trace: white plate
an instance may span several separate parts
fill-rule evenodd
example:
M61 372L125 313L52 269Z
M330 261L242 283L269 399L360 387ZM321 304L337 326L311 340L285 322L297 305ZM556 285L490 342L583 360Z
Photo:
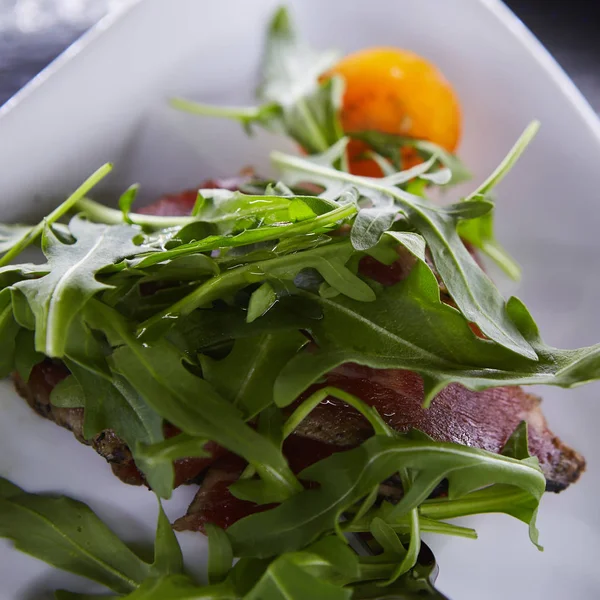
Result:
M0 221L33 220L76 186L88 174L106 160L116 161L117 169L104 186L106 191L120 191L133 181L141 182L149 196L197 184L204 176L229 175L248 163L268 171L267 150L282 143L264 134L249 141L235 124L198 119L166 109L165 98L179 94L203 100L239 103L250 99L256 76L265 23L279 0L223 0L209 4L195 0L147 0L99 24L0 111ZM530 306L549 342L567 348L600 341L600 321L596 312L599 293L600 223L597 176L600 153L600 122L567 77L523 25L496 0L327 0L298 0L290 3L302 32L314 45L349 51L376 44L412 48L439 65L458 90L464 107L465 131L462 154L480 181L496 164L531 118L540 118L544 128L525 157L501 186L498 213L500 237L524 266L524 281L518 293ZM570 390L544 389L545 411L555 431L587 456L589 468L579 484L561 495L545 497L538 521L546 551L540 554L528 541L526 527L510 518L493 516L476 519L481 540L436 540L434 545L441 567L440 588L455 600L519 598L523 599L600 598L600 511L596 510L600 489L599 385ZM93 451L80 446L69 433L36 416L4 382L1 389L0 473L31 491L64 492L86 501L130 541L150 540L156 511L154 498L147 491L122 485ZM61 586L76 590L90 589L87 583L56 571L3 545L0 549L0 596L4 599L39 598L40 590ZM200 535L181 535L191 565L198 566L205 546ZM168 506L170 516L180 515L194 490L180 489Z

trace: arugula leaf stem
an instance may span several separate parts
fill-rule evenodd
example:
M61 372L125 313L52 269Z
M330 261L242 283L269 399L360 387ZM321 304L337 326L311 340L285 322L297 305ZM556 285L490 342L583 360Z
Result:
M72 209L90 190L112 170L113 165L108 162L91 175L62 203L56 208L44 219L30 230L13 246L12 246L0 260L0 267L5 266L36 240L42 233L45 227L54 223Z
M222 106L206 104L188 100L178 97L176 97L169 100L170 106L178 110L194 114L232 119L238 120L244 122L249 122L260 118L262 107L244 107Z
M352 204L346 204L324 214L296 223L268 226L260 228L246 230L236 235L230 236L210 236L200 241L182 245L171 250L148 254L137 267L143 268L185 255L211 251L222 248L242 246L257 242L270 241L314 232L318 230L330 228L337 223L353 216L357 212L357 208Z
M377 411L355 396L338 388L328 386L315 392L301 403L288 418L283 426L282 435L282 442L289 437L305 418L324 400L329 396L345 402L357 410L369 421L376 435L390 436L394 436L393 432L381 418ZM247 479L251 477L255 474L255 470L252 465L248 465L241 474L240 479Z
M418 506L416 506L408 513L408 517L410 528L410 538L408 550L401 562L394 571L390 578L381 585L390 585L402 575L414 567L417 562L421 546L420 533L420 519ZM407 469L401 469L399 472L401 479L404 492L406 495L412 484L412 480Z
M515 281L519 281L521 277L521 269L519 265L495 239L493 240L487 240L482 243L481 250L497 263L508 276Z
M350 521L350 526L352 526L360 523L361 521L368 513L375 503L379 494L380 484L375 484L369 493L362 501L357 511L352 510L352 517ZM368 531L370 523L367 523L367 528L363 530Z
M540 128L540 122L536 120L529 124L523 133L501 163L487 179L472 193L464 200L468 201L480 195L485 195L501 181L512 168L518 160L536 135Z
M286 439L315 408L324 400L329 396L345 402L361 413L369 422L373 428L375 435L394 436L393 432L380 416L376 410L357 397L336 387L328 386L315 392L298 406L284 424L283 429L283 439Z
M477 534L474 529L460 526L448 523L431 518L420 516L420 528L422 532L472 539L477 539ZM368 515L358 521L347 524L341 523L341 530L346 533L356 533L369 532L370 519ZM405 534L410 533L411 529L410 515L406 515L391 523L387 523L392 529L398 533ZM459 517L464 515L455 515Z
M315 143L315 150L318 152L325 152L330 146L326 138L323 134L313 117L304 98L299 98L295 104L295 108L297 108L302 116L305 125Z
M88 198L79 198L75 204L75 208L79 209L83 215L92 220L106 224L120 224L124 222L123 211L110 208ZM131 223L139 226L158 229L170 227L182 226L199 221L194 217L168 217L133 213L129 213L128 217L131 221Z
M485 513L496 512L507 506L514 506L530 501L531 497L528 493L509 487L498 486L499 490L488 489L485 494L481 493L474 493L458 499L449 499L449 498L426 500L419 508L421 515L433 519L442 520Z

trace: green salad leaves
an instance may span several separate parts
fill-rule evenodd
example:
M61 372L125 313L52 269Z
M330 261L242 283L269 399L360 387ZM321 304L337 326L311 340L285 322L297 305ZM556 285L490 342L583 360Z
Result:
M0 478L0 536L14 540L16 547L43 560L56 567L95 581L120 594L126 594L134 590L148 578L180 572L182 568L182 555L168 520L160 507L153 564L147 563L130 549L84 504L68 498L29 494L5 480Z
M563 351L544 344L531 314L517 297L506 301L472 255L479 248L516 278L519 269L495 239L493 191L534 137L539 124L529 126L495 172L469 196L441 205L430 200L430 191L468 180L468 172L457 157L430 142L368 131L354 133L386 175L378 179L348 173L347 143L339 117L344 82L321 76L332 66L336 54L314 52L299 39L282 8L270 23L258 96L261 105L250 108L212 107L177 98L173 106L196 114L237 119L249 132L255 124L293 137L309 156L272 153L280 181L251 180L235 191L200 189L190 215L170 217L135 213L136 184L126 190L110 209L86 196L112 168L105 164L38 225L0 225L0 376L15 374L27 383L39 362L57 360L70 372L50 393L53 407L83 410L82 436L89 441L108 429L125 442L146 484L160 498L169 499L175 485L174 460L211 457L211 448L220 447L248 463L239 480L228 487L233 497L262 506L224 530L206 523L209 551L205 583L186 574L178 542L160 505L153 561L148 561L128 547L85 505L73 499L28 493L0 479L0 535L13 541L17 548L52 565L104 585L115 597L134 600L263 599L444 598L434 587L435 563L420 539L422 533L476 537L476 531L447 521L458 516L502 512L528 525L531 542L539 547L536 515L546 482L536 458L529 455L526 422L520 425L499 454L430 438L418 431L396 432L366 399L328 385L324 376L348 362L376 369L402 369L418 373L424 384L423 405L428 406L451 383L479 391L490 387L545 384L567 388L600 379L600 346ZM300 470L283 452L297 428L322 402L347 403L373 430L373 434ZM13 262L24 249L39 240L45 259L38 264ZM403 170L401 148L412 147L422 162ZM93 598L59 590L58 599ZM381 490L397 489L394 501Z

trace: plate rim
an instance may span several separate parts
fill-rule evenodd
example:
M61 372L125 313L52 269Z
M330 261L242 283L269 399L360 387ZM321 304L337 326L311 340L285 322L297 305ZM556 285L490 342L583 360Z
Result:
M600 120L589 103L571 79L537 38L508 7L499 0L479 0L480 6L492 14L492 18L499 20L501 25L511 34L512 43L519 43L525 52L530 54L539 68L547 73L553 85L557 86L581 120L581 124L595 136L595 143L600 142ZM0 129L3 122L1 118L15 109L32 94L40 93L47 81L77 57L77 60L85 60L85 52L89 45L106 33L131 11L142 10L141 0L129 0L129 3L104 17L79 38L0 108ZM27 109L26 105L22 106L23 111ZM62 75L69 76L69 72Z
M592 107L590 103L564 69L539 39L511 9L501 0L476 0L508 29L517 42L521 43L556 85L600 144L600 116ZM31 95L39 91L56 74L73 61L82 59L82 54L90 45L103 36L131 11L141 10L145 3L141 0L128 0L124 4L108 13L79 37L2 105L0 107L0 126L3 118L12 113Z
M143 0L126 0L124 4L111 10L92 25L71 43L4 103L0 107L0 124L3 118L13 111L27 98L38 90L52 77L76 58L90 45L105 34L128 13L142 4Z

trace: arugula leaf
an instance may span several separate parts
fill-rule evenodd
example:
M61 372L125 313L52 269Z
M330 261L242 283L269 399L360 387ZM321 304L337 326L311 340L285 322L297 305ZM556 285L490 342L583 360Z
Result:
M502 268L506 274L514 280L518 281L521 276L521 270L518 264L502 246L496 239L494 231L494 213L491 211L485 215L471 220L461 221L458 225L458 232L461 238L483 252Z
M539 361L528 360L498 345L477 337L470 331L468 323L455 309L441 302L436 277L425 263L417 262L406 280L380 291L375 303L359 303L343 297L329 299L311 295L323 312L323 319L310 323L310 331L319 346L314 353L301 352L285 366L275 383L275 401L280 406L287 406L310 385L331 370L344 363L352 362L376 368L405 369L415 371L423 377L425 389L424 401L426 406L439 391L451 382L460 383L474 390L506 385L554 385L568 388L600 378L600 345L576 350L561 350L547 346L540 340L536 325L524 306L514 297L508 303L509 314L539 356Z
M0 224L0 254L3 254L9 250L27 234L29 233L32 228L30 225L12 224Z
M83 313L80 313L74 318L70 328L66 348L66 354L65 359L78 364L105 379L111 379L111 373L106 360L106 348L101 338L93 332L83 318Z
M535 522L538 506L538 502L528 493L518 490L509 485L499 484L468 494L462 498L451 500L447 498L441 498L433 500L426 500L419 508L420 514L437 520L450 519L460 516L466 516L478 514L497 513L503 513L511 516L529 525L529 533L530 539L541 551L542 547L538 544L539 534Z
M345 542L334 536L328 536L313 544L301 552L286 553L261 569L260 561L253 559L242 559L232 573L231 579L237 583L237 589L241 592L243 587L251 588L244 596L245 600L282 599L302 599L308 596L326 600L349 599L352 595L352 590L343 587L346 583L360 578L360 572L358 558ZM254 576L250 580L250 587L246 581L241 585L239 572L252 570Z
M418 507L414 506L408 514L410 526L410 539L408 548L402 559L384 585L389 585L395 582L398 578L411 570L417 562L421 546L420 534L421 536L420 518ZM405 496L409 495L412 491L414 479L406 469L401 469L399 472L402 480L403 492ZM394 511L395 515L399 514Z
M437 443L420 439L414 440L404 437L374 436L357 448L349 451L337 453L304 470L300 475L300 479L319 483L317 489L308 489L290 498L274 509L244 518L230 527L227 532L237 556L267 557L302 548L323 534L334 530L343 512L369 494L373 487L402 468L409 469L415 476L410 488L394 509L394 517L400 517L421 504L443 478L449 481L449 499L459 498L485 486L500 483L514 486L532 497L537 504L545 489L545 479L538 466L529 460L519 461L480 450L449 443Z
M381 586L380 582L373 581L369 583L369 579L377 579L377 577L369 577L370 573L385 577L385 572L394 566L393 564L388 565L372 564L366 563L364 558L361 567L362 580L352 586L353 599L374 600L419 600L426 598L433 600L448 600L445 596L435 589L434 585L438 569L431 551L424 545L418 562L412 570L401 577L394 583L385 587Z
M311 268L316 269L327 283L340 292L362 302L371 302L376 298L373 290L362 280L351 272L346 265L356 253L349 242L343 241L298 253L251 263L228 271L207 281L178 302L144 322L139 328L140 335L157 326L164 327L167 319L172 320L176 317L189 315L195 309L208 306L213 302L247 286L251 283L258 283L269 280L292 281L303 270Z
M151 573L151 567L130 550L85 504L68 498L29 494L13 486L6 492L6 480L0 478L0 536L13 540L16 548L61 569L77 574L102 584L118 593L127 593L138 587Z
M111 595L110 596L97 594L88 594L71 592L66 590L57 590L54 595L56 600L113 600L119 597Z
M359 412L371 425L376 435L382 435L391 437L395 435L394 431L384 422L375 408L371 407L355 396L343 390L330 386L318 390L302 401L282 425L281 421L281 412L274 407L270 407L272 412L271 414L263 412L260 416L259 427L260 432L276 442L280 446L293 433L304 419L319 405L329 397L341 400ZM248 466L242 474L240 480L229 486L230 492L239 499L251 501L260 504L264 504L269 501L264 499L265 495L260 482L246 480L254 474L254 469ZM341 536L341 531L336 532Z
M147 445L139 443L136 449L136 455L147 464L152 466L164 463L170 464L175 460L186 458L210 456L209 452L205 450L205 446L208 440L203 438L182 433L162 441Z
M390 206L391 207L373 208L365 208L361 209L356 218L351 229L351 238L352 244L355 249L364 251L376 246L382 235L389 230L399 213L397 208Z
M0 258L0 267L6 265L15 258L26 248L38 238L41 236L45 229L49 229L51 225L71 210L92 188L112 170L112 165L109 162L101 167L89 177L61 204L45 218L42 222L26 231L22 231L23 235L18 239L13 235L10 248L5 243L4 248L5 255Z
M352 596L352 591L311 575L284 555L273 561L252 591L245 596L245 600L265 600L266 598L274 600L304 600L309 597L318 600L349 600Z
M438 272L456 303L467 319L476 323L485 334L496 342L527 358L536 359L536 354L508 316L505 302L496 288L474 260L461 241L457 232L457 217L450 211L437 207L396 187L399 177L393 176L377 179L354 176L311 161L277 152L272 152L272 160L283 173L284 179L293 184L307 178L325 185L353 185L365 196L381 194L391 197L406 214L410 222L426 240Z
M357 510L352 514L352 518L348 527L352 528L358 526L363 518L368 514L375 504L379 495L379 484L377 483L363 500ZM371 526L370 518L369 520L369 530ZM365 529L360 529L356 531L362 531Z
M330 568L349 580L360 578L360 568L357 555L352 551L346 540L342 540L337 536L332 535L322 538L308 547L306 552L316 556L327 562Z
M335 76L327 79L309 94L290 105L283 108L283 126L286 134L300 144L303 149L310 154L324 151L344 136L339 116L344 90L344 81L339 77ZM346 170L345 157L335 165Z
M192 375L183 367L181 355L165 343L145 348L142 344L117 349L113 355L114 364L141 393L150 405L172 423L187 433L213 440L250 461L265 480L270 482L280 498L289 495L299 488L283 457L275 447L245 424L236 409L218 396L206 381Z
M362 578L357 555L346 543L335 536L327 536L300 552L287 553L272 562L251 558L242 558L233 569L229 579L243 598L297 598L300 591L304 592L307 585L313 584L317 593L326 598L348 598L349 589L342 589L345 584ZM319 583L327 583L324 587Z
M115 311L97 301L92 301L86 311L86 318L94 329L104 331L113 345L118 345L110 357L111 368L122 374L125 378L157 413L187 434L213 440L237 454L246 458L269 485L274 497L284 498L296 492L300 486L281 453L273 444L261 436L245 423L238 409L218 395L208 382L192 374L183 364L184 356L178 349L165 339L149 344L141 342L129 331L127 322Z
M536 501L528 494L505 485L494 485L487 488L473 492L460 499L452 500L445 498L438 498L425 501L419 508L419 514L428 515L436 519L441 519L485 513L504 513L514 517L529 525L530 540L541 550L544 549L538 544L539 534L535 522L538 507ZM520 460L525 460L531 458L528 447L527 423L523 420L517 427L503 448L500 454ZM385 515L395 510L385 502L381 508L381 513Z
M183 575L171 575L165 577L148 579L134 592L124 597L123 600L240 600L240 598L231 585L227 583L205 586L199 586L188 577Z
M202 116L227 118L239 121L249 134L253 125L259 125L273 131L283 132L294 139L309 153L324 152L344 135L339 116L344 86L343 80L338 77L329 77L320 83L319 77L337 61L337 52L316 53L299 40L291 24L287 10L283 6L276 13L270 23L263 60L261 85L257 91L257 97L265 103L257 107L225 107L213 106L177 98L170 100L174 108ZM337 163L345 169L345 156Z
M397 555L396 558L402 559L402 557L406 556L406 550L392 527L379 517L374 517L370 524L370 532L378 543L387 554Z
M67 497L27 493L7 480L0 477L0 536L13 540L15 547L56 567L87 578L102 584L120 594L126 594L134 590L150 577L160 577L182 573L183 568L182 553L174 533L160 503L155 543L154 562L150 564L144 561L127 547L95 514L87 505ZM60 591L56 593L57 598L87 598L89 596Z
M210 276L217 275L221 272L218 263L210 257L203 254L191 254L186 256L182 256L169 261L165 264L159 264L144 270L148 274L139 280L140 284L155 282L184 282L189 281L193 282ZM110 283L114 283L113 279L109 279Z
M44 360L44 356L35 350L35 345L34 332L21 328L18 332L15 339L15 351L14 366L21 379L26 382L29 381L30 375L33 367Z
M138 456L137 451L139 444L148 444L159 443L164 439L163 430L163 418L144 402L136 390L122 377L115 373L111 378L103 377L67 359L67 365L83 391L85 406L83 432L84 438L89 439L107 429L113 430L128 446L132 452L136 465L144 474L151 488L163 498L169 498L173 488L174 471L171 463L147 463L142 455Z
M230 347L232 340L270 333L278 333L283 331L294 332L295 330L308 328L312 320L322 318L321 310L311 301L295 296L282 296L272 309L262 317L248 324L246 320L247 312L241 308L230 306L218 305L209 310L205 309L197 310L182 318L178 319L168 335L168 339L183 351L192 356L220 347Z
M134 224L130 217L131 208L137 197L140 188L139 184L132 184L120 197L118 203L123 215L123 220L125 223Z
M0 354L0 377L7 377L14 369L16 345L16 337L20 328L13 315L13 310L11 293L10 289L4 289L0 291L0 337L3 341L2 351Z
M63 244L48 227L45 230L42 244L44 252L48 259L48 274L38 279L27 280L16 283L14 287L25 295L35 316L35 332L36 350L50 357L63 357L69 328L74 318L90 298L108 287L96 279L96 274L103 268L116 262L139 249L131 242L135 231L127 226L107 226L90 223L76 217L71 222L69 227L77 241L70 245Z
M313 88L319 76L328 69L333 66L338 57L337 52L316 53L305 45L298 37L291 24L288 12L285 7L281 7L275 13L268 26L266 46L263 61L263 80L258 91L258 96L263 99L273 101L283 105L291 105Z
M250 219L255 220L267 218L272 214L276 215L276 221L296 221L294 210L300 205L305 207L304 214L309 217L326 213L336 208L336 203L314 196L304 196L296 195L288 189L285 194L257 195L249 195L241 192L217 189L200 190L204 201L197 211L195 216L198 221L202 222L229 226L224 231L231 230L231 222ZM308 214L305 209L309 209Z
M52 405L62 408L85 408L85 395L83 389L75 377L71 375L54 386L50 395L50 401Z
M452 175L450 183L455 184L462 183L471 179L472 175L462 161L455 155L436 144L427 140L423 140L376 131L349 132L350 137L364 142L378 154L390 160L395 170L401 170L401 148L414 148L425 161L433 157L442 165L451 171Z
M152 568L153 573L158 576L173 575L182 573L184 569L182 552L174 532L159 500L159 511L157 529L155 540L154 557Z
M281 331L243 338L236 341L230 354L225 358L218 361L206 356L201 357L203 375L210 384L242 411L247 418L252 418L273 403L273 389L274 383L281 370L300 349L308 343L308 339L298 332Z
M2 267L0 269L0 288L3 289L7 288L20 281L27 279L33 279L47 274L47 270L43 267L31 264L24 264L20 265L13 265Z
M24 293L23 294L20 290L13 286L11 289L12 304L12 308L14 319L21 327L30 331L35 331L35 316Z
M526 421L521 421L513 433L506 442L500 453L503 455L518 459L523 459L531 457L528 445L528 425Z
M274 305L277 300L277 294L271 285L267 282L266 282L253 292L248 305L247 322L251 323L263 315Z
M201 202L197 202L191 215L177 217L137 214L128 212L136 189L134 185L124 193L120 200L121 210L112 209L84 197L76 202L76 206L84 216L96 222L115 225L123 223L125 213L128 223L149 229L160 230L160 239L170 241L176 236L190 239L199 239L213 232L206 224L218 226L221 232L231 232L235 228L240 229L239 223L252 223L264 220L279 221L295 221L305 219L309 216L321 215L335 208L335 203L316 196L296 194L292 191L279 185L269 193L261 194L247 194L240 191L232 191L220 189L203 189L198 192ZM305 205L304 210L299 211L300 205ZM168 231L174 227L177 231Z
M395 433L381 418L375 409L366 405L359 399L345 391L330 387L326 387L314 393L300 404L284 425L283 434L284 439L292 432L309 412L328 397L339 399L356 409L370 422L376 435L386 436L392 439L396 437ZM417 506L409 510L410 540L409 549L406 551L398 539L396 534L387 524L376 521L370 523L370 530L376 538L381 537L380 543L386 551L399 556L400 563L391 575L386 584L392 583L400 576L411 569L415 565L420 549L420 519ZM402 480L403 492L405 496L410 494L413 479L405 469L401 468L399 472ZM370 502L373 497L373 488L362 502L358 512L362 512L366 503ZM338 523L334 526L337 533L341 534ZM429 437L426 441L432 441ZM236 491L239 484L236 484Z
M386 237L401 245L409 251L414 256L418 259L423 262L426 260L426 243L424 239L421 235L409 232L389 231L385 233ZM394 259L397 259L397 254L395 254Z
M208 579L211 584L218 583L224 580L232 567L233 559L233 552L227 535L223 529L211 523L205 524L205 530L208 537L209 546L208 569Z
M338 78L331 78L319 85L319 76L334 65L338 57L336 52L316 53L299 40L297 35L291 24L287 10L283 6L275 14L268 28L267 41L263 61L263 80L257 94L260 99L267 102L275 102L282 107L282 118L286 132L311 153L324 151L343 136L339 117L339 112L343 90L343 81Z

